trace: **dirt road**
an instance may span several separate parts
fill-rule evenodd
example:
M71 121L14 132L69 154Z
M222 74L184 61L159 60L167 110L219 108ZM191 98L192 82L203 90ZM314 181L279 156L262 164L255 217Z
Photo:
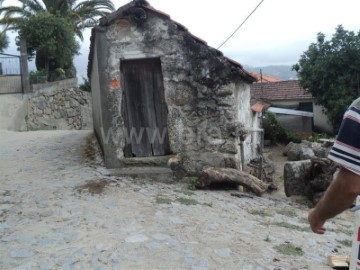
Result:
M84 159L85 139L92 134L87 131L45 131L20 133L0 131L0 269L195 269L200 270L211 269L272 269L331 269L327 264L327 256L333 254L350 254L349 242L352 229L352 216L346 213L327 224L329 230L323 237L311 233L306 222L307 207L296 200L273 194L252 198L239 198L231 196L229 191L189 191L186 184L146 183L129 179L108 176L106 169L96 163Z

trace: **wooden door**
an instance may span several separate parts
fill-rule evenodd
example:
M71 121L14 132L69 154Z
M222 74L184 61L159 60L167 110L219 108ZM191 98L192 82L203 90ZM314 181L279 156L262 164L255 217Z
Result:
M170 153L167 129L167 107L165 103L163 81L160 58L153 58L151 59L121 60L121 77L123 81L124 92L122 106L122 110L127 134L126 141L126 146L124 150L125 157L140 157L166 155Z

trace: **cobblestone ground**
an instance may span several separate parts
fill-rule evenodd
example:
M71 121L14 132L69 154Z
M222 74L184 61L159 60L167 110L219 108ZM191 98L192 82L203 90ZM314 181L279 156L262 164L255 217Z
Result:
M346 213L328 223L329 232L322 236L311 233L306 222L307 207L295 200L272 194L259 198L240 198L231 196L229 191L188 191L185 183L169 184L139 181L108 176L106 169L85 159L83 154L86 138L93 135L88 131L46 131L17 133L2 131L0 135L0 269L183 269L248 269L331 269L327 264L327 256L334 254L349 254L353 217Z

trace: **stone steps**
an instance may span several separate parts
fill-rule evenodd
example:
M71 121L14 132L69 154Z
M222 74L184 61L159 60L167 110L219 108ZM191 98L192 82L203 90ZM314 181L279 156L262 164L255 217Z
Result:
M123 163L124 167L167 167L168 160L176 155L167 155L165 156L161 156L141 157L125 158L120 161Z
M115 176L119 176L136 178L146 180L163 182L167 183L171 183L175 181L174 173L173 172L170 168L166 167L154 166L135 166L131 167L128 167L112 169L108 169L109 174Z

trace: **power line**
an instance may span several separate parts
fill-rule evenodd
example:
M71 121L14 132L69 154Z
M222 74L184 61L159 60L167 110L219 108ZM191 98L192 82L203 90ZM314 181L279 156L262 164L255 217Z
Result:
M261 1L254 9L245 19L237 28L221 45L216 49L220 49L230 38L232 38L235 34L242 26L251 16L257 9L265 0L261 0Z

